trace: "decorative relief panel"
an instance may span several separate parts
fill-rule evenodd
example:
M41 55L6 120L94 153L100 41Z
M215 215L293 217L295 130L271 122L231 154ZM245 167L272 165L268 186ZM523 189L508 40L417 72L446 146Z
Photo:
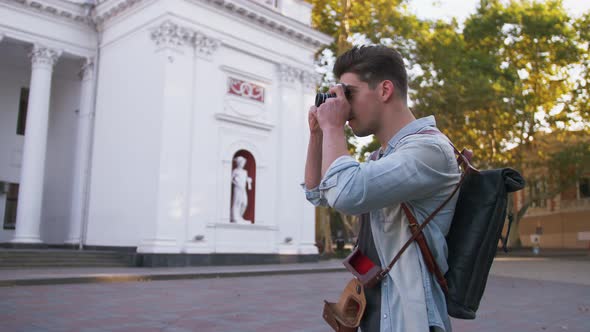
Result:
M225 77L223 105L223 111L216 114L216 118L220 120L264 130L271 130L273 126L271 113L269 111L272 106L271 102L272 90L272 80L266 77L238 68L222 65L220 68Z
M228 77L228 94L234 95L259 102L264 103L265 91L264 87L248 82L231 77Z

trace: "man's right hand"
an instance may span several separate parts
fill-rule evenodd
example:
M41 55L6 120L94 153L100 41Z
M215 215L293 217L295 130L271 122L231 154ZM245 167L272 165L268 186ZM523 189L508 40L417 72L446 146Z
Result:
M322 131L319 125L317 118L317 108L314 106L312 106L309 111L308 116L308 121L311 135L321 135Z

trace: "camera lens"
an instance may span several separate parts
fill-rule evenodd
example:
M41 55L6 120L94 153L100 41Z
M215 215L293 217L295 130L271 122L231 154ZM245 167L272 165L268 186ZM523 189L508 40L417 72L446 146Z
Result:
M336 94L324 93L317 93L316 95L315 102L315 106L318 107L322 104L329 98L335 98L336 96Z
M329 98L336 98L337 96L336 94L332 93L333 94L327 93L322 93L318 92L316 95L315 102L315 106L318 107L322 104ZM351 92L350 94L350 89L348 89L346 85L342 84L346 98L350 101Z

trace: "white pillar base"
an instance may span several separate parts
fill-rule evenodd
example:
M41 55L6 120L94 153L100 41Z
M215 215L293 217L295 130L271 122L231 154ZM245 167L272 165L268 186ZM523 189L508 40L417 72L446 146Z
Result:
M185 245L182 251L183 253L192 254L211 254L213 251L210 247L208 243L203 241L204 242L193 243L189 243Z
M70 238L65 241L64 244L69 245L79 245L81 241L82 240L78 237L79 238Z
M153 239L149 240L145 240L138 246L137 251L139 253L180 253L181 249L177 244L176 240L172 239Z
M287 245L283 244L279 246L278 254L283 255L296 255L300 253L296 244L289 244Z
M301 243L298 248L299 250L299 254L308 255L312 255L312 254L316 255L320 253L319 252L317 246L313 243Z
M10 241L10 243L27 244L41 244L42 242L39 236L25 236L21 235L17 238L14 238L14 239Z

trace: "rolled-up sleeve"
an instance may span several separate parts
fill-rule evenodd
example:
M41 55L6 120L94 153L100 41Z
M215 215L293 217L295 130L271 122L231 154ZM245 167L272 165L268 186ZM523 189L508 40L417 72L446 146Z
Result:
M309 202L315 206L327 206L327 203L324 198L323 200L320 193L319 186L316 187L312 189L308 189L305 185L305 183L301 183L301 186L305 193L306 198Z
M399 203L432 195L451 183L456 183L457 174L448 173L448 160L441 149L437 144L426 144L418 142L403 144L394 152L376 161L361 163L349 156L343 156L334 161L319 185L320 199L324 199L329 205L337 210L350 215L356 215Z

